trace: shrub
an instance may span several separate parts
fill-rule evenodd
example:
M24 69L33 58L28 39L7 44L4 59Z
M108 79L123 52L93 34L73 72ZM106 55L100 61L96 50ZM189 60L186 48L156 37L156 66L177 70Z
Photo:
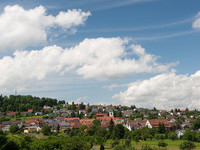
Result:
M141 150L155 150L148 145L148 144L146 144L142 146Z
M44 125L42 129L42 133L45 135L50 135L51 133L51 129L48 125Z
M116 141L113 141L111 145L113 146L111 147L116 147L114 146L119 145L119 141L118 140L114 140Z
M10 132L13 133L18 133L20 129L19 129L18 125L11 125L9 129Z
M158 145L160 147L167 147L168 144L162 141L163 142L159 142Z
M0 135L0 149L5 143L6 145L7 139L4 135Z
M130 139L126 139L125 141L125 145L128 147L131 146L131 140Z
M186 142L181 143L179 147L181 150L190 150L195 148L197 146L192 142L188 141L184 141Z
M114 147L114 150L124 150L125 148L125 146L123 145L118 145Z

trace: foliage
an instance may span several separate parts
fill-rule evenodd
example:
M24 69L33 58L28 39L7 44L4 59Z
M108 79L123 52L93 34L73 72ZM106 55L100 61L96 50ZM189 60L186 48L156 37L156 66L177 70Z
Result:
M200 127L200 118L196 118L198 119L192 124L192 129L194 130L198 130Z
M184 141L186 142L181 143L179 148L182 150L190 150L195 148L196 147L195 144L189 141Z
M18 133L20 130L18 126L19 125L11 125L9 129L10 133Z
M4 135L0 135L0 149L5 143L6 145L7 139Z
M125 148L125 146L123 145L116 145L114 148L114 150L124 150Z
M126 139L125 141L125 145L128 147L132 146L131 145L131 140L130 139Z
M154 149L147 144L146 144L142 146L141 150L152 150Z
M117 145L119 145L119 140L116 140L112 142L111 146L114 147Z
M0 112L12 111L21 112L26 111L31 108L35 110L33 111L39 111L44 107L42 106L47 105L51 107L54 106L56 106L58 101L55 99L48 98L44 98L34 97L30 95L25 96L19 95L10 95L9 97L5 96L3 97L1 94L0 99Z
M117 124L114 128L112 132L111 138L112 137L114 139L122 139L124 136L125 130L122 124Z
M10 121L10 118L9 118L4 117L0 118L0 124L4 121Z
M48 125L44 125L42 128L42 133L45 135L50 135L51 133L51 129Z
M197 141L196 134L196 132L189 130L188 128L183 135L183 139L186 140L193 141Z
M18 150L19 148L19 146L13 141L9 141L4 145L2 146L1 150Z
M164 123L159 123L158 129L158 133L161 133L162 134L166 132L165 126Z
M158 142L158 146L161 147L167 147L168 144L162 141L160 142Z
M174 132L169 132L168 137L169 139L174 140L178 139L177 134Z

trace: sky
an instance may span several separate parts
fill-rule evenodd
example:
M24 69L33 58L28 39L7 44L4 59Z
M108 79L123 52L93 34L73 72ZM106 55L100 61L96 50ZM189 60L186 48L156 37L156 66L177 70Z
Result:
M0 0L0 93L4 95L8 95L16 93L22 95L31 95L41 97L48 97L79 103L81 102L93 104L135 105L141 107L166 109L177 108L200 108L200 29L200 0L194 0L115 0L56 0Z

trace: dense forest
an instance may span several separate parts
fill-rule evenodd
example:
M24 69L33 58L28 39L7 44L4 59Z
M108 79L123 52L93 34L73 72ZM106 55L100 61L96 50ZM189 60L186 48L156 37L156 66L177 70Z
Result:
M19 112L27 111L29 109L34 109L34 111L40 111L44 105L47 105L51 107L54 106L58 105L59 101L56 99L48 98L44 98L34 97L30 95L24 96L20 95L16 95L4 96L1 95L0 98L0 112L14 111ZM64 101L60 101L60 103L64 103Z

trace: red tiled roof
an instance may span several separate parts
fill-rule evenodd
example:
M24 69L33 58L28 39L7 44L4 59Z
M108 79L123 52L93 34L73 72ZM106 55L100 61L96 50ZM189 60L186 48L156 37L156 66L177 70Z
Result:
M100 113L95 115L98 117L99 116L107 116L107 114Z
M25 123L34 123L39 124L39 121L37 120L26 120Z
M28 109L28 112L33 112L33 109Z
M157 128L159 125L159 123L164 123L165 127L168 127L166 128L170 127L169 122L166 120L161 120L151 119L153 120L149 120L149 122L153 128Z
M85 126L90 127L92 124L94 120L95 119L81 119L80 121L81 125L87 125Z
M93 105L91 106L97 107L101 107L101 105Z
M42 118L30 118L30 119L25 121L25 123L30 123L34 122L35 123L44 122L44 119Z
M97 117L98 120L103 121L110 121L111 119L115 119L115 117L109 117L111 116L107 117Z
M102 121L101 123L101 127L103 127L108 128L110 125L110 121Z
M80 122L70 122L70 126L76 128L80 128L81 125Z
M65 121L78 120L80 120L78 117L76 118L64 118Z

